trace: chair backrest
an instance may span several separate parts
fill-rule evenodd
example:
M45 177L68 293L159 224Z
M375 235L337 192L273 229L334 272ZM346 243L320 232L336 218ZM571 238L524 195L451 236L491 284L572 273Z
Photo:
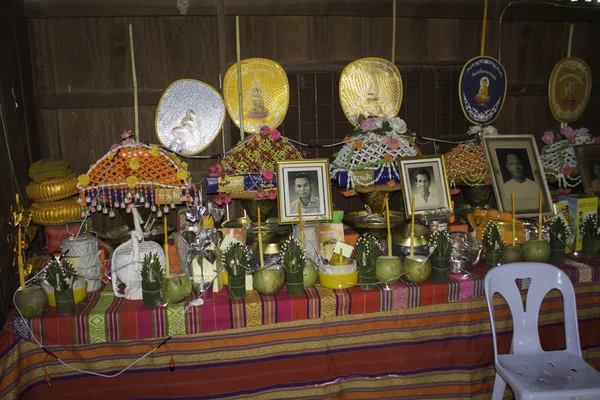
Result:
M493 304L494 293L502 294L508 304L513 318L513 337L511 349L516 354L543 352L540 343L538 328L538 318L541 304L546 294L553 289L557 289L561 291L563 297L566 346L566 350L573 354L581 356L579 337L577 322L576 301L573 286L567 275L559 269L549 264L528 262L521 262L501 265L493 268L486 275L484 280L485 294L488 305L491 321L495 358L498 355ZM531 282L527 293L525 311L523 307L522 294L515 280L531 278Z

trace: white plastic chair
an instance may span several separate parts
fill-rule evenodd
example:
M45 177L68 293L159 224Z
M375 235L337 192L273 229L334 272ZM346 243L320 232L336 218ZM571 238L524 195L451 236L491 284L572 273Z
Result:
M541 263L522 262L502 265L494 268L486 274L484 282L486 298L491 320L496 372L492 400L502 400L507 383L512 389L516 399L535 399L552 400L556 399L583 400L600 400L600 373L583 360L581 353L576 308L576 299L572 283L565 273L552 265ZM538 329L538 317L541 304L546 294L553 289L559 289L563 295L566 350L544 352L541 346ZM510 354L498 355L493 304L494 293L500 293L509 305L513 320L513 336ZM526 307L524 312L521 293L516 283L516 279L532 278L526 300Z

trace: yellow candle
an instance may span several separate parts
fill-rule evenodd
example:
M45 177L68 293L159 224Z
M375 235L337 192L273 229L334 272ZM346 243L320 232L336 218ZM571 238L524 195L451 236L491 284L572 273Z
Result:
M17 259L19 276L21 289L25 289L25 280L23 268L22 249L22 244L21 246L22 239L21 226L19 223L18 228L17 248L18 252Z
M387 241L388 253L388 257L392 257L392 238L390 220L389 201L388 197L386 197L385 202L386 217L387 229Z
M516 224L515 211L515 207L514 192L512 192L511 195L512 216L512 245L515 246L516 242Z
M168 279L170 276L170 269L169 254L168 233L168 228L167 219L166 215L163 215L164 237L164 241L165 263L165 274Z
M257 207L258 221L258 244L259 250L260 266L262 267L264 264L263 248L262 241L261 226L260 207Z
M303 230L303 219L301 206L301 202L299 200L298 202L298 208L299 222L299 226L301 242L302 250L304 250L305 246L305 238Z
M413 195L411 203L411 224L410 245L410 257L414 257L414 236L415 216L415 198Z
M539 194L539 208L538 227L538 240L541 240L542 238L542 230L543 226L542 217L542 191L540 191Z

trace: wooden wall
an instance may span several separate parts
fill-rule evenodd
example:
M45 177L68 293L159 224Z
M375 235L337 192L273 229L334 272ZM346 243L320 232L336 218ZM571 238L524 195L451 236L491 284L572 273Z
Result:
M154 117L160 95L172 81L182 78L200 79L219 89L220 78L235 61L235 14L241 15L241 57L267 57L281 63L288 73L292 94L290 110L282 128L284 135L307 142L324 144L342 139L350 128L340 108L337 87L340 72L347 63L358 58L370 56L389 58L391 54L392 0L348 1L219 0L199 2L192 0L184 16L175 6L176 1L132 0L125 3L114 0L101 0L102 6L85 6L74 0L25 0L33 72L36 114L44 157L68 159L76 173L82 173L117 141L121 132L133 127L133 101L127 25L133 24L140 100L141 141L155 142ZM483 1L397 0L396 62L404 77L405 95L400 115L418 135L461 141L468 126L460 109L457 93L458 76L465 61L479 54L479 42ZM508 2L497 0L490 3L486 55L501 57L509 80L509 96L495 125L501 133L528 133L540 137L544 130L559 126L550 113L546 94L548 78L554 64L566 55L569 22L575 24L572 54L584 58L590 65L596 82L600 82L599 8L578 10L537 5L521 5L508 7L500 26L499 17ZM596 115L600 104L600 89L596 83L586 112L577 124L600 134L600 118ZM203 154L218 154L230 148L237 141L238 131L227 123L222 134ZM190 160L194 180L199 180L213 161ZM334 200L343 209L359 208L357 201L346 200L336 193ZM332 151L302 149L310 157L331 157ZM433 146L425 146L426 152L434 152Z

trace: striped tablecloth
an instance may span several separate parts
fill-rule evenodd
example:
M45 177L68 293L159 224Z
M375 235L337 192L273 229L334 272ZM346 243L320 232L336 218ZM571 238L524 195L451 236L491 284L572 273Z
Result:
M430 280L420 285L402 281L385 289L380 287L370 291L363 291L359 286L343 290L332 290L319 286L305 290L305 296L289 297L285 289L274 296L263 296L255 291L248 291L245 300L229 300L226 288L204 300L204 305L188 307L190 299L183 303L150 308L143 306L141 301L133 301L115 297L109 285L90 295L87 302L79 306L77 312L70 316L58 316L52 307L43 318L22 321L15 313L7 328L30 340L30 333L22 324L27 323L35 336L43 345L95 344L127 340L150 339L182 334L193 334L327 317L363 314L449 303L483 295L483 279L486 269L478 266L471 275L451 274L448 284L434 284ZM600 282L600 264L573 258L567 258L566 264L560 266L576 284Z
M493 352L489 317L485 300L479 297L462 301L411 308L397 308L389 311L341 316L331 316L203 333L177 336L122 374L110 379L94 376L68 368L33 343L22 339L5 330L0 333L0 398L4 400L63 399L297 399L490 399L494 379ZM115 375L156 347L163 339L147 339L99 344L49 346L48 350L72 367L96 373ZM584 358L596 367L600 367L600 283L576 285L580 337ZM540 314L540 335L544 349L550 350L564 347L564 328L560 293L552 290L544 300ZM498 298L497 320L500 350L506 352L510 347L512 320L506 305ZM44 382L45 371L51 380L51 388ZM175 368L173 373L168 369L172 356Z

